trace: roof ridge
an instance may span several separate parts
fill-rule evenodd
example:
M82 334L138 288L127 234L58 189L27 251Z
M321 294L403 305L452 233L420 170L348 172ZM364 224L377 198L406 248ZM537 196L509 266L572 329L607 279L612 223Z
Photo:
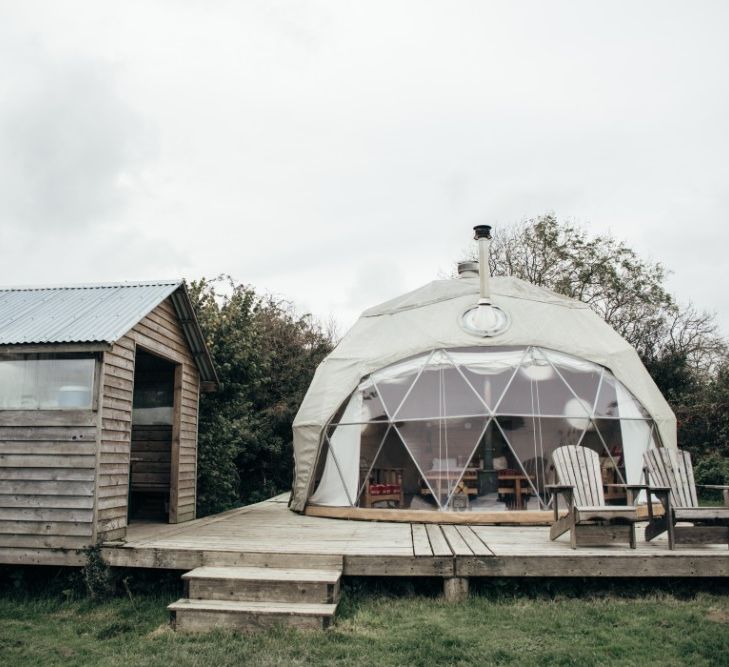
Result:
M168 279L144 281L128 281L96 283L76 283L44 285L19 285L15 286L9 285L0 285L0 292L42 291L63 290L100 289L109 289L123 287L131 287L168 286L179 285L185 282L180 278L175 279Z

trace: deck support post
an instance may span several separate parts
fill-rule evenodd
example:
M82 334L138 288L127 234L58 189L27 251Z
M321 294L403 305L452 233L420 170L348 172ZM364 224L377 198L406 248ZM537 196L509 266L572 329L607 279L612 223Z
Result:
M469 594L469 578L465 577L450 577L443 580L443 591L444 599L449 602L458 602L466 600Z

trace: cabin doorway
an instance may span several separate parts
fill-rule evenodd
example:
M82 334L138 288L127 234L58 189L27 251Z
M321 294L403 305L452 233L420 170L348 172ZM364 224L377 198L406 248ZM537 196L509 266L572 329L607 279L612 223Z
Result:
M129 521L170 521L170 498L173 444L178 427L175 423L175 401L177 364L138 348L135 357L134 390L133 395L129 495Z

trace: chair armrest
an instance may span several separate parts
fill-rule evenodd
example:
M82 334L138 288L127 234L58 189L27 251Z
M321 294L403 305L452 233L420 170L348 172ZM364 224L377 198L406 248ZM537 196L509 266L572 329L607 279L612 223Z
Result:
M650 495L655 494L662 505L667 516L671 516L673 510L671 504L671 488L666 486L657 486L649 485L647 491L649 495L649 501L647 505L649 517L649 521L654 521L653 510L653 504L650 499Z
M575 486L568 484L551 484L549 485L545 485L545 489L550 491L553 501L553 510L555 523L559 518L559 493L565 493L567 504L572 508L574 508L574 496Z
M720 490L729 490L729 485L724 485L702 484L696 484L697 487L709 489Z

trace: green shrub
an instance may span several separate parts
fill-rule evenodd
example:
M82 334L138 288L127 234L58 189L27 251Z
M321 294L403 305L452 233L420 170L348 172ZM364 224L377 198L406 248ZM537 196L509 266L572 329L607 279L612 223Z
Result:
M292 422L319 363L332 348L331 336L310 316L297 314L289 303L273 297L258 295L251 286L234 283L228 276L212 280L203 279L190 284L190 294L212 355L221 383L219 391L201 396L198 459L198 515L202 516L225 510L237 505L260 501L291 488L293 467Z
M716 485L729 484L729 460L718 455L714 454L705 457L698 461L694 466L694 474L696 484ZM715 501L722 499L721 491L715 490L704 489L698 488L700 498Z

